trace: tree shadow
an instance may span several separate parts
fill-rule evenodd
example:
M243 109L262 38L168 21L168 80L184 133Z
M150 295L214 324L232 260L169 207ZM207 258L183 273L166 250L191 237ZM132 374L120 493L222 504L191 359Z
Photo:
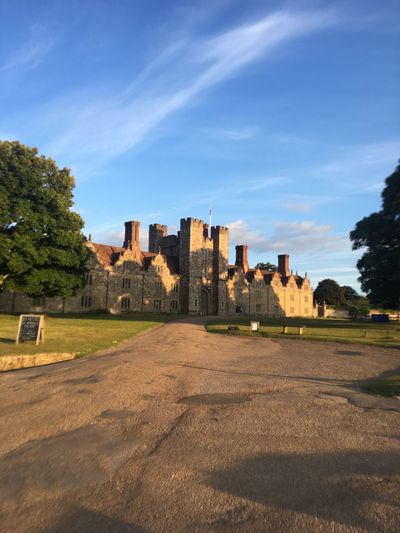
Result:
M280 509L299 513L339 523L349 527L363 528L368 531L395 531L395 525L400 519L400 505L398 497L400 489L400 454L393 451L384 452L358 451L351 450L343 452L296 454L272 453L260 454L238 462L229 468L208 474L208 484L215 489L262 504ZM377 510L377 506L385 506L384 510Z
M40 530L44 533L58 533L63 531L71 533L106 533L110 532L117 533L151 533L146 530L134 524L123 521L118 518L107 516L99 512L79 507L74 507L60 517L56 524L48 528Z

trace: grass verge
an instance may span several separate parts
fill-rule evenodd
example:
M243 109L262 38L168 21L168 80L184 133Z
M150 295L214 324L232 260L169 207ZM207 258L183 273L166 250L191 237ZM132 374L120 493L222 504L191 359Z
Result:
M214 333L273 337L306 340L316 340L358 344L400 348L400 323L396 322L388 323L379 323L366 320L313 319L305 318L286 318L278 319L254 317L232 317L208 322L205 327L210 333ZM303 336L297 335L297 328L289 328L289 334L282 335L282 324L293 325L305 325ZM260 321L260 331L254 334L249 331L250 320ZM239 331L228 331L228 325L235 325L239 327Z
M15 343L18 327L19 316L7 314L0 314L0 356L7 356L28 354L32 355L40 353L72 353L80 357L117 344L123 340L134 336L150 328L178 318L181 315L153 314L130 314L119 316L103 314L63 315L45 316L45 343L37 346L32 342L26 342L16 345Z

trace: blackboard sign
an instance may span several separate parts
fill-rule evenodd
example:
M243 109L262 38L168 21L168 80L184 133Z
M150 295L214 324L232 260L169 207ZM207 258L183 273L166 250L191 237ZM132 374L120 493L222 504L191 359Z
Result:
M20 315L19 327L17 336L16 343L27 341L35 341L36 345L38 345L40 340L44 341L44 315Z

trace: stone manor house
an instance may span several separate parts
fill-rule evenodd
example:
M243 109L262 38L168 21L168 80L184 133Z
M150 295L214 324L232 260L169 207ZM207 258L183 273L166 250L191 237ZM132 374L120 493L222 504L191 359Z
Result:
M315 316L312 287L307 276L294 275L289 268L289 255L279 255L277 272L249 268L247 245L236 245L236 260L234 265L228 264L228 249L229 231L227 227L209 225L198 219L188 218L180 220L180 230L177 235L168 235L167 226L159 224L149 225L149 243L147 252L141 251L139 239L140 223L136 221L125 222L125 239L122 247L88 242L88 246L93 251L89 260L85 288L78 290L73 297L30 298L23 295L9 292L0 293L0 311L15 312L63 312L68 313L101 310L114 314L133 312L175 313L232 315L238 313L273 317L292 316Z

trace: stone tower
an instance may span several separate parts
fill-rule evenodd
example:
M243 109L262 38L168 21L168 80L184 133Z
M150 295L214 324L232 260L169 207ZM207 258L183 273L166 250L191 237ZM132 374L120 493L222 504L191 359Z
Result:
M149 241L148 252L159 253L161 245L163 239L167 234L167 226L160 224L150 224L149 227Z
M181 280L180 297L182 310L192 314L198 314L201 309L201 295L203 264L203 242L204 238L203 233L203 221L195 218L187 218L180 221L179 258L179 269L182 277Z
M221 226L211 227L211 237L213 241L213 314L225 314L227 309L226 300L227 293L226 284L228 277L228 257L229 235L229 228Z

